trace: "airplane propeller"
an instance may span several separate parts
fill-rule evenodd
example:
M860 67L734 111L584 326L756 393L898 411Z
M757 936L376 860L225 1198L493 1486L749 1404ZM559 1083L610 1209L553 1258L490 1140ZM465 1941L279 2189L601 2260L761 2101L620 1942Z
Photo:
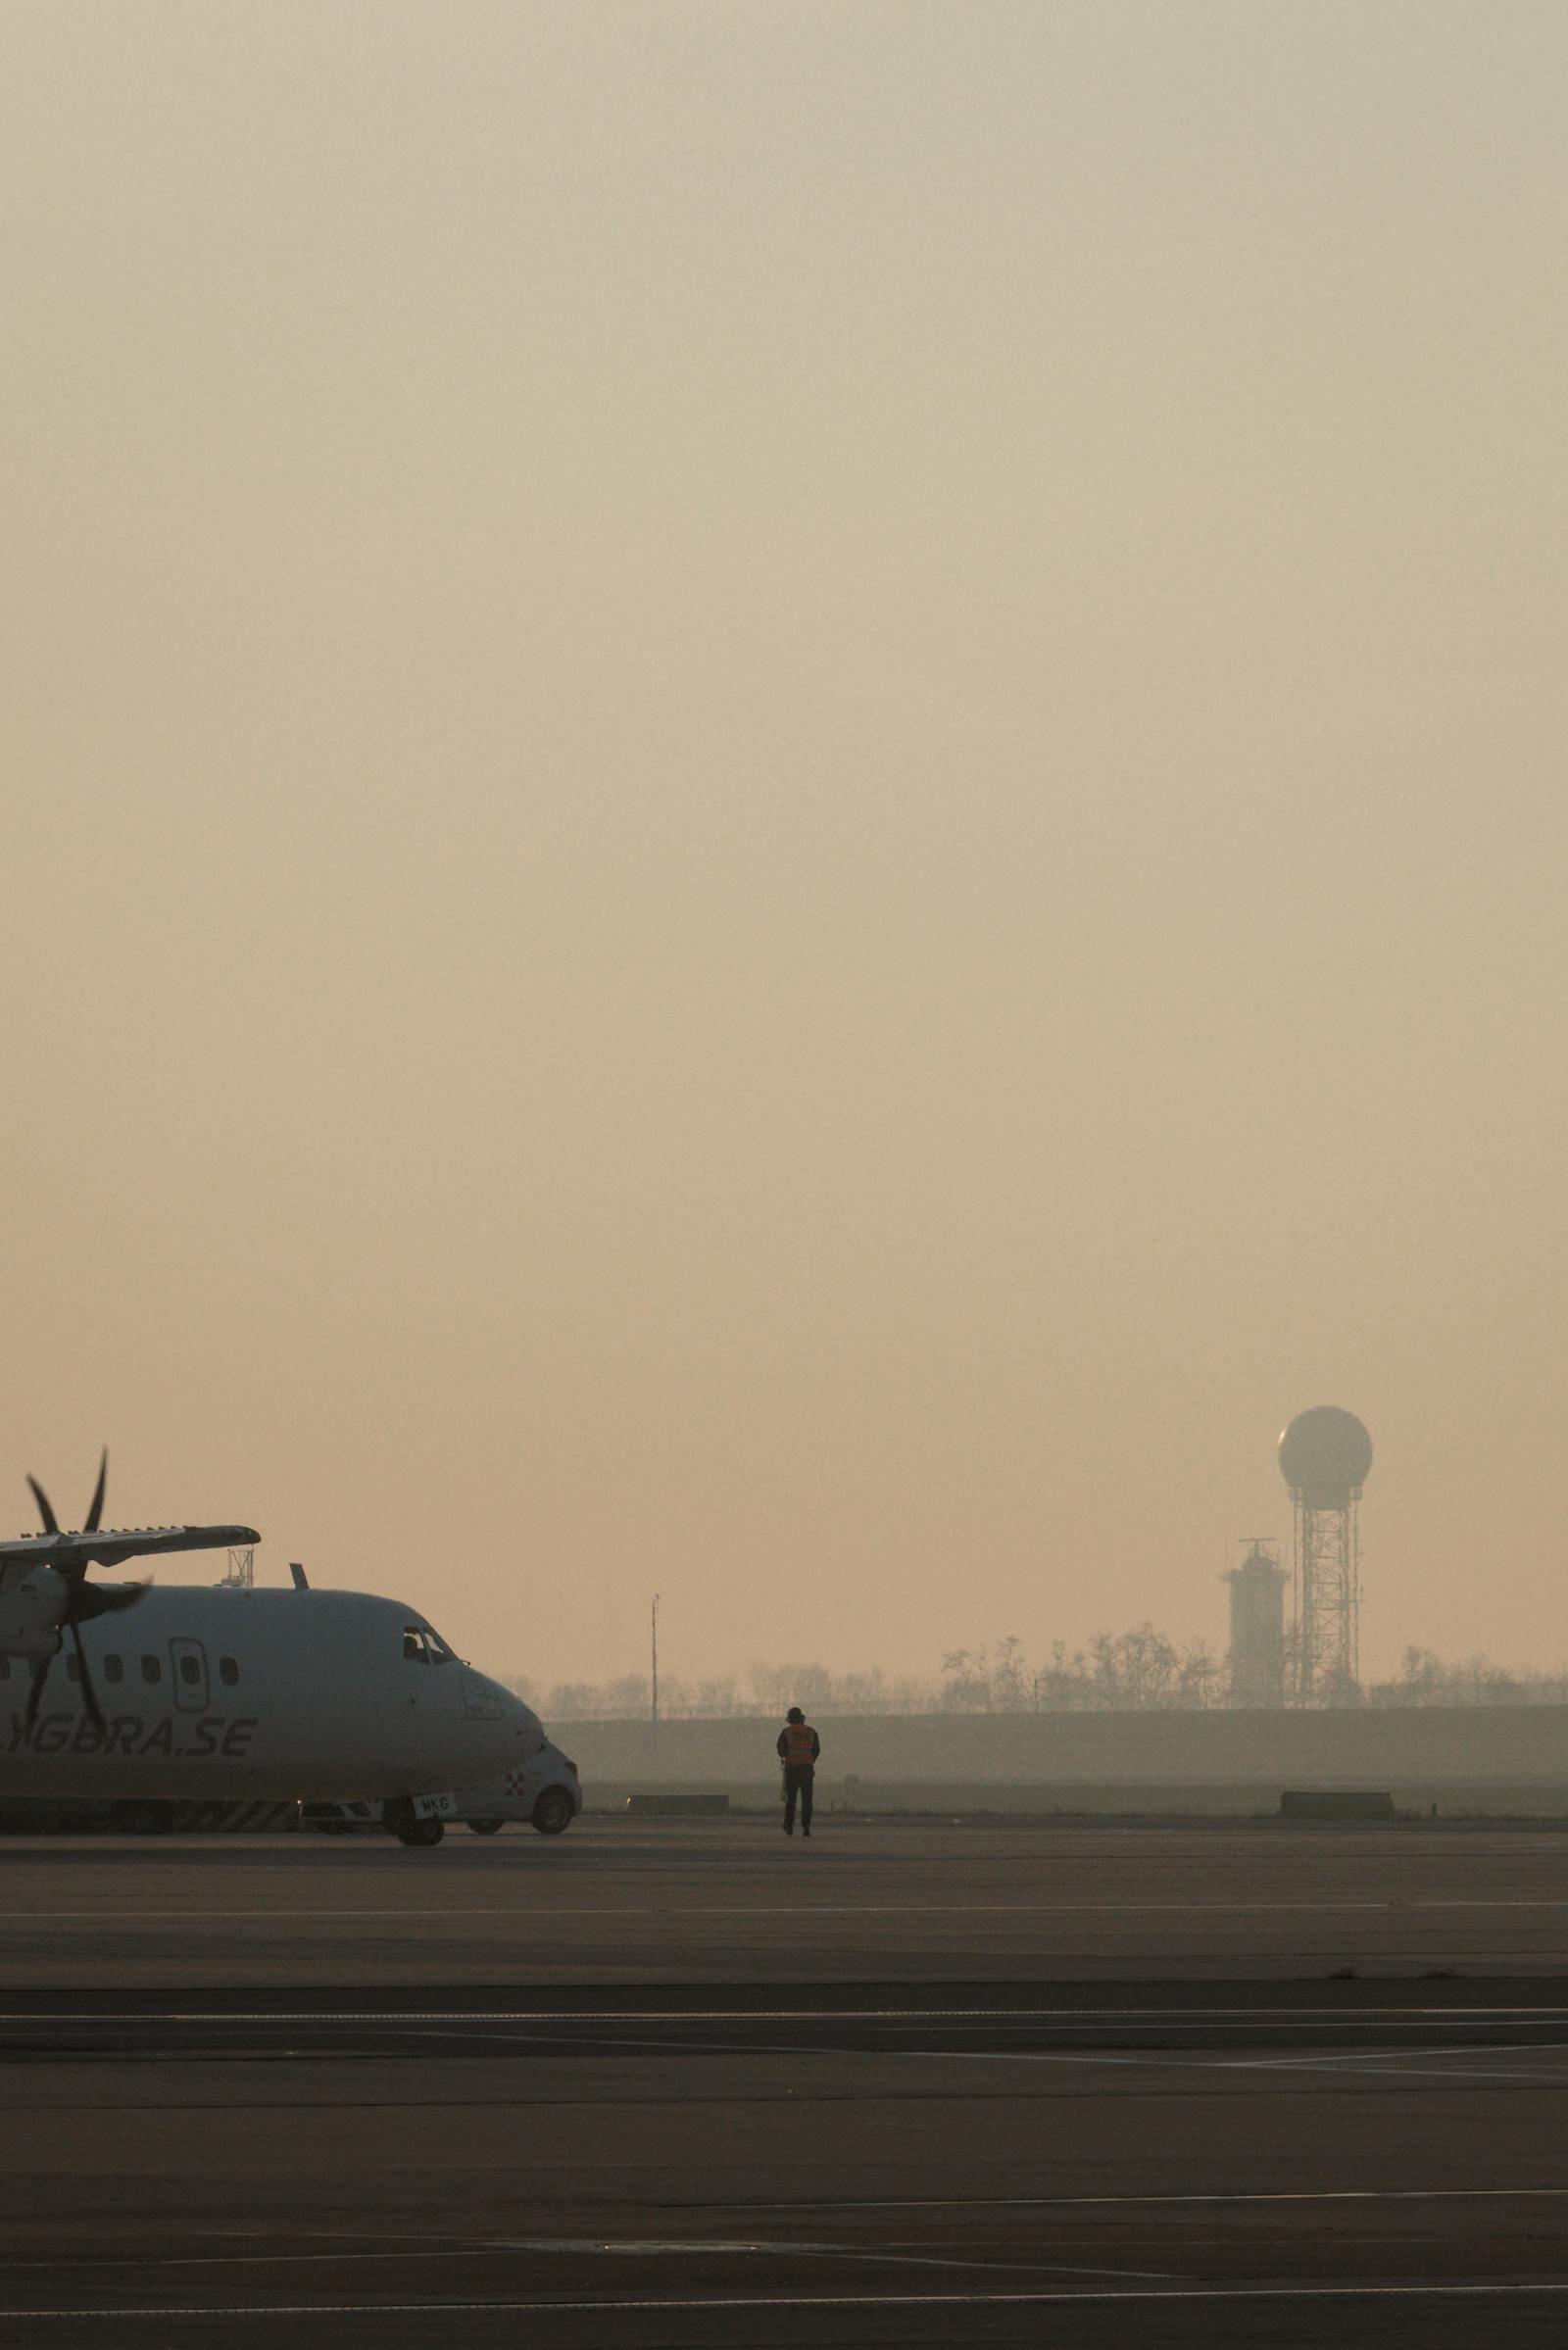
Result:
M87 1558L69 1555L49 1563L65 1585L66 1598L62 1621L70 1635L87 1714L100 1729L105 1723L83 1648L80 1624L135 1605L150 1586L145 1582L116 1587L96 1587L86 1584ZM37 1716L52 1658L45 1656L34 1666L24 1718L24 1735L30 1733ZM100 1529L107 1480L107 1451L105 1447L87 1517L79 1533L94 1536ZM57 1537L62 1533L47 1494L38 1480L29 1474L26 1480L38 1508L45 1537Z

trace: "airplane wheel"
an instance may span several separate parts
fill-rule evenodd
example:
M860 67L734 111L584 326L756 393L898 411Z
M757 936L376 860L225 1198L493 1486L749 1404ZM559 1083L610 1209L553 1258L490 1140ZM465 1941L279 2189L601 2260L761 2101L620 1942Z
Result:
M466 1824L472 1834L483 1836L489 1836L498 1833L504 1824L502 1820L493 1818L469 1819Z
M547 1835L559 1835L568 1827L574 1815L575 1808L570 1797L563 1787L546 1787L537 1799L532 1814L532 1823L538 1832Z
M433 1847L441 1841L444 1835L444 1823L438 1819L416 1819L404 1822L396 1831L400 1842L409 1847L423 1848Z

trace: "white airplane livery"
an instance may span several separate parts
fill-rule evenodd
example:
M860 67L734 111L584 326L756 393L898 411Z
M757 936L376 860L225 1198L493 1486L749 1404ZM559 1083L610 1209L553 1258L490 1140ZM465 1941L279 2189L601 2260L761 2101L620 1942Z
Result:
M380 1799L388 1823L407 1844L436 1843L457 1789L515 1772L547 1741L539 1719L512 1692L458 1659L420 1612L379 1595L309 1588L297 1569L292 1590L223 1586L154 1591L149 1584L90 1582L87 1570L174 1552L255 1544L259 1536L243 1525L100 1529L108 1464L106 1454L83 1530L62 1531L42 1488L29 1477L44 1531L0 1543L0 1792L14 1797Z

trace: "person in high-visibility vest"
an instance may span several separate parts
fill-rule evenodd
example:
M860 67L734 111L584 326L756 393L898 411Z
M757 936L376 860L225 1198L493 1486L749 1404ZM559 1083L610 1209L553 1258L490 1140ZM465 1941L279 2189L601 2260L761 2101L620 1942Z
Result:
M785 1725L775 1744L783 1766L784 1809L783 1831L788 1835L793 1834L798 1801L803 1834L809 1836L813 1802L814 1765L820 1753L820 1739L799 1706L789 1708Z

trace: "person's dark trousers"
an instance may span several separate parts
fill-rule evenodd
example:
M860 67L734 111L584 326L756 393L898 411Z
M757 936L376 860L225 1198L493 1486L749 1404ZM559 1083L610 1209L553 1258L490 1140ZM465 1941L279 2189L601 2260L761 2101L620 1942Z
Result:
M809 1831L812 1815L814 1771L811 1766L800 1768L786 1768L784 1773L785 1802L784 1824L786 1831L793 1834L798 1798L803 1831Z

